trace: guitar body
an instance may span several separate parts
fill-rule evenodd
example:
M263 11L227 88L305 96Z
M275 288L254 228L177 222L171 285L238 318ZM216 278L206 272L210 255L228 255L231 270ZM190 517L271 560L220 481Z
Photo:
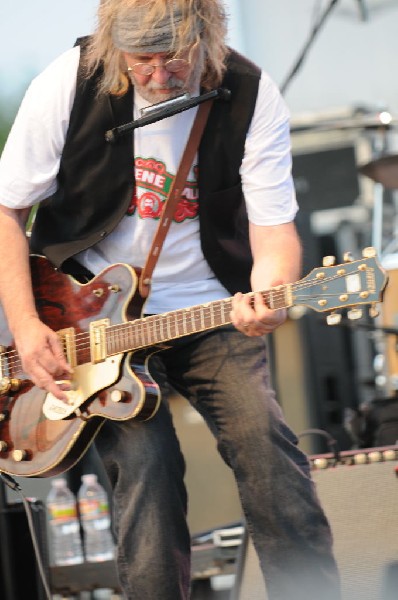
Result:
M14 350L13 341L7 328L4 316L0 313L0 342L6 349L0 354L1 378L19 379L20 385L16 391L0 392L0 471L19 476L47 477L61 473L77 462L97 433L105 419L124 420L134 418L145 420L154 416L160 401L159 388L150 376L146 367L149 356L157 349L120 354L92 363L89 358L86 363L73 368L78 391L82 388L85 395L77 410L63 418L51 419L44 414L43 407L47 401L51 411L52 401L47 393L33 385L19 368L19 360L10 359L8 363L6 357ZM31 268L37 306L42 320L55 331L74 329L77 351L79 351L79 339L87 339L91 322L100 322L105 319L110 325L123 323L142 308L142 302L137 292L137 275L133 269L123 264L114 265L106 269L84 286L69 276L56 271L44 257L32 256Z

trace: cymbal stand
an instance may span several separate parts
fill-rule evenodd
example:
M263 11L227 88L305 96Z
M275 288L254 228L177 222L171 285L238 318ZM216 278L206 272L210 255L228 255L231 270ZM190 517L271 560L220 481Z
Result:
M383 250L383 228L384 206L384 188L382 184L374 183L373 196L372 230L372 241L371 245L375 248L378 256L381 257Z
M373 331L373 346L375 354L373 359L374 385L376 399L385 397L388 393L388 369L385 358L386 354L387 340L388 333L381 327L382 323L381 316L378 316L375 321L376 325ZM375 249L379 258L382 260L385 253L389 246L385 246L385 227L384 223L385 215L385 205L387 188L375 178L369 175L373 180L373 201L371 225L371 244ZM387 154L389 145L388 134L389 128L389 124L381 124L372 130L373 135L371 140L372 156L373 161L378 159Z
M391 239L387 244L384 249L383 256L387 256L391 254L396 254L398 251L398 190L392 190L393 206L394 214L393 219L393 223Z
M376 249L377 255L381 258L384 252L383 246L384 238L384 215L385 195L386 189L382 183L374 182L373 197L372 226L372 246ZM375 159L387 153L388 149L388 136L389 126L385 125L377 128L373 146L372 154L374 159Z

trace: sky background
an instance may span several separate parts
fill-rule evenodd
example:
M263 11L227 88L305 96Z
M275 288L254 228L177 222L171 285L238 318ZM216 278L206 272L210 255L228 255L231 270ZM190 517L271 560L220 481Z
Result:
M73 45L77 37L90 33L95 28L98 0L36 0L32 2L28 0L18 3L13 0L0 0L0 98L7 98L21 95L27 84L31 79L61 53ZM230 26L230 39L234 37L235 46L240 46L239 42L236 38L238 34L232 18ZM239 0L227 0L226 4L229 10L233 10ZM0 109L5 108L3 104Z
M318 34L306 58L285 95L289 107L293 114L304 111L316 111L331 107L348 107L360 105L389 108L398 114L398 78L394 76L398 44L398 0L339 0ZM14 0L0 0L0 112L15 111L20 99L30 80L62 52L70 48L78 37L92 32L95 27L98 0L23 0L19 3ZM229 16L229 43L264 68L279 85L283 82L309 38L313 23L329 5L332 0L224 0ZM361 19L360 5L367 8L369 18Z
M37 73L62 52L73 45L77 37L91 32L95 24L97 0L35 0L31 2L27 0L18 3L13 0L0 0L0 98L8 97L21 93L33 76Z

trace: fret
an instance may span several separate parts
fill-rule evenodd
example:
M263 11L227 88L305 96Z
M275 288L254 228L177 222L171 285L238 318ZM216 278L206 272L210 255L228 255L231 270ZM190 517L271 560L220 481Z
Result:
M274 294L274 293L271 289L268 295L268 305L270 309L275 309Z
M222 310L222 324L230 323L231 322L230 313L232 309L232 300L230 299L226 299L221 302Z
M115 344L116 340L115 339L117 332L114 332L111 328L106 334L106 352L108 356L114 354L115 352Z
M187 310L183 310L185 311L182 311L182 316L183 320L182 323L183 331L183 335L187 335L188 331L187 330Z
M133 330L133 328L130 323L124 327L122 327L118 328L115 342L115 346L116 346L115 350L120 351L121 349L125 350L128 347L127 340L132 334Z
M144 329L146 329L146 341L148 345L152 345L156 342L156 338L154 336L153 321L152 317L147 317L146 322L147 323L143 324Z
M225 323L225 303L226 302L222 301L220 303L220 310L221 308L220 314L221 322L224 323Z
M165 318L166 325L167 337L166 339L172 339L170 324L169 316L168 314Z
M12 376L12 368L10 362L6 358L7 354L9 359L10 359L12 353L8 352L4 353L3 351L6 350L5 346L1 346L0 369L0 377L1 379L7 377Z
M148 344L146 344L145 331L145 327L141 319L140 318L138 325L138 346L140 347L144 347Z
M200 331L201 323L201 311L200 307L196 307L195 310L195 332L196 332Z
M214 312L214 308L216 305L215 303L214 305L210 305L209 309L210 317L210 326L211 328L215 327L216 324Z
M162 319L159 315L155 315L151 318L153 318L154 328L154 338L155 342L158 342L164 340Z
M287 285L281 285L277 287L267 291L262 294L265 301L268 307L274 310L286 307L291 305L291 302L287 302L287 296L289 293L291 286Z
M114 328L108 328L106 335L106 342L107 354L110 355L116 354L121 346L120 341L120 328Z
M156 328L158 339L162 340L164 339L163 324L163 320L161 316L159 315L158 314L155 318L154 316Z
M203 308L200 308L200 328L202 329L206 329L205 322L205 307L201 307Z
M175 313L174 314L174 322L175 336L173 337L179 337L178 321L178 317L179 313L177 312Z
M129 323L128 327L122 330L121 333L121 343L123 346L125 350L130 346L137 346L136 337L136 328L133 323ZM128 340L131 340L132 344L128 344Z
M132 347L136 348L140 347L139 340L139 330L138 323L134 322L132 324L131 322L129 329L131 344Z
M145 321L142 322L142 327L145 333L145 344L146 346L150 346L154 344L157 341L155 337L154 339L153 332L153 325L151 317L147 317Z
M190 321L191 321L190 329L190 333L193 333L195 330L195 316L194 311L192 308L190 312L191 313L191 317Z

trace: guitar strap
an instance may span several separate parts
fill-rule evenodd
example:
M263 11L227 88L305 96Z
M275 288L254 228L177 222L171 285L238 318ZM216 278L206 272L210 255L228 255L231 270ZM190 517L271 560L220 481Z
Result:
M169 194L164 204L163 209L154 238L139 280L139 292L142 298L146 298L149 294L152 274L159 256L167 233L174 215L176 207L183 191L189 171L200 143L201 138L213 101L209 100L201 104L198 110L186 145L174 180L171 186Z

